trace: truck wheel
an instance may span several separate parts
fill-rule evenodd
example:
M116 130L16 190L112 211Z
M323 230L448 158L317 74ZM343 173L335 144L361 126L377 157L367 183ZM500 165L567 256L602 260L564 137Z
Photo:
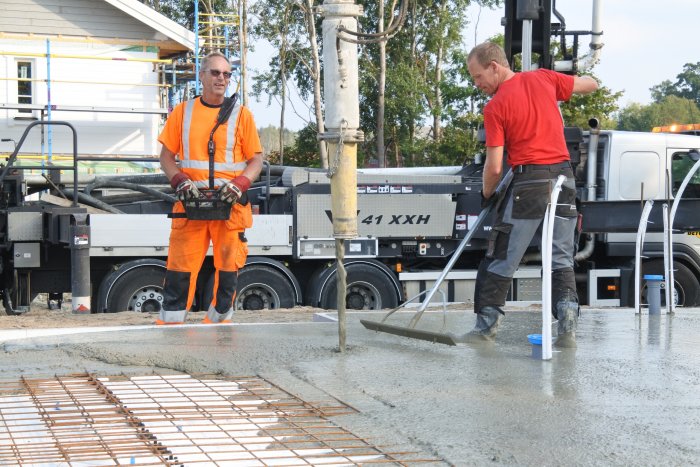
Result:
M163 300L163 288L165 273L165 263L157 260L146 259L126 263L106 277L101 284L98 296L97 311L113 312L130 311L156 313L161 311Z
M678 262L674 262L674 290L671 296L674 301L675 306L681 306L690 307L700 305L700 283L697 278L689 268L683 264ZM654 260L643 265L643 274L665 275L664 271L663 260ZM661 301L662 306L666 306L665 299L665 290L664 292L665 283L662 282ZM646 286L642 284L642 301L647 304L646 293Z
M238 279L237 293L235 303L236 309L253 310L288 308L294 307L296 294L293 286L284 275L273 267L262 264L250 264L241 269Z
M397 285L388 274L394 274L381 263L358 263L346 264L347 279L346 308L356 310L377 310L396 307L400 298L397 291ZM309 297L312 301L311 305L327 309L337 309L336 267L331 268L324 268L316 272L310 282Z

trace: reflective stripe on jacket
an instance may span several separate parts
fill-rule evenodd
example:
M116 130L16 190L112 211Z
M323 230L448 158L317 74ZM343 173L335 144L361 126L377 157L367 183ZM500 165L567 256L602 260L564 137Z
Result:
M196 99L185 101L182 132L181 170L191 176L197 188L209 188L209 158L207 150L207 143L209 135L193 135L191 129ZM214 186L221 186L242 173L248 163L241 158L236 161L236 134L240 105L235 105L228 119L225 136L225 161L214 161L214 170L220 175L214 179ZM198 144L203 141L203 147L191 154L190 146L191 140ZM216 122L212 122L212 130Z

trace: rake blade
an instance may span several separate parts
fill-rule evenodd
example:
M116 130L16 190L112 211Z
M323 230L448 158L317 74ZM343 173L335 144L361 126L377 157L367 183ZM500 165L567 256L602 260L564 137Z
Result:
M429 331L392 325L389 324L366 320L360 320L361 324L367 329L396 335L410 338L423 340L435 343L439 343L447 345L455 346L456 344L454 340L450 335Z

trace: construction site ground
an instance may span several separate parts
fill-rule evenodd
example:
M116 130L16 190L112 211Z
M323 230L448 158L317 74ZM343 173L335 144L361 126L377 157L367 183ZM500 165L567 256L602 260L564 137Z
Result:
M150 326L154 317L125 312L111 315L74 315L62 310L35 309L23 316L0 318L2 384L16 383L19 390L32 391L32 405L39 403L31 381L53 381L76 374L100 378L137 378L152 375L176 375L260 378L303 401L333 401L348 411L328 417L333 424L385 451L405 453L386 458L390 465L663 465L700 465L700 309L680 309L673 315L636 314L631 308L583 309L579 326L577 350L556 350L548 362L534 357L527 335L541 332L541 310L510 307L495 342L452 347L365 330L359 319L381 320L382 312L347 313L347 348L339 353L338 323L333 321L335 314L307 308L260 313L238 313L231 325ZM472 310L452 307L447 314L431 310L419 321L419 327L439 332L446 317L446 330L464 332L474 325ZM0 436L10 431L7 413L8 396L0 391ZM410 310L390 316L389 323L406 325L414 313ZM0 449L0 464L12 465L13 454ZM339 464L373 464L348 457ZM275 465L259 460L230 465ZM308 459L297 465L317 465ZM229 465L222 463L198 463L194 465ZM166 437L157 442L167 445Z

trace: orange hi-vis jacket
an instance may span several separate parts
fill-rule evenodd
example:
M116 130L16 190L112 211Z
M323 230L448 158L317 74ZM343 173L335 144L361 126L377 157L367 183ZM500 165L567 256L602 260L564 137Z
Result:
M207 151L209 136L215 124L220 107L212 107L202 102L201 97L179 104L171 113L159 138L159 142L179 157L180 169L190 177L199 189L209 189L209 156ZM226 123L221 124L214 134L215 151L214 160L214 188L218 188L242 173L246 166L247 161L257 153L262 153L262 148L252 115L246 106L236 105ZM252 215L250 205L243 206L237 203L232 210L231 221L237 221L241 230L252 226ZM181 212L181 203L177 203L174 212Z

